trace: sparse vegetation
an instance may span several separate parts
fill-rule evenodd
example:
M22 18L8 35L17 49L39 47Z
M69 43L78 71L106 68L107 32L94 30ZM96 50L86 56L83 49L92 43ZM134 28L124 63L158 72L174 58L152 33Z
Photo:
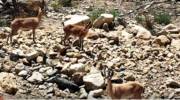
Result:
M165 12L160 12L154 15L155 17L155 21L159 24L165 24L166 25L170 23L171 21L171 15L170 17L169 13Z
M0 19L0 27L7 26L8 24L7 20L5 19Z
M53 2L52 0L51 7L53 7L54 10L58 10L61 6L60 2L58 1L60 0L54 0Z
M109 13L113 15L115 17L117 17L119 15L119 11L114 9L113 9L106 11L105 9L99 8L100 9L95 9L90 12L89 15L92 21L93 21L99 17L102 13Z

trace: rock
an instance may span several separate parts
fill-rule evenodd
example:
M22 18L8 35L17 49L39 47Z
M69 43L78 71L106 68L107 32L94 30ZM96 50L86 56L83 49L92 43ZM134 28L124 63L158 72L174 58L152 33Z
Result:
M124 38L125 39L127 40L133 37L133 35L129 33L125 30L121 31L121 34Z
M170 34L175 33L179 33L180 32L180 28L179 28L173 24L170 24L166 25L159 33L158 31L158 35L163 35L161 34L167 35L168 33L172 33Z
M93 27L98 28L100 28L104 23L111 24L113 22L114 18L115 17L111 14L101 14L93 23Z
M30 76L27 80L30 82L35 83L41 83L43 81L44 77L41 73L37 72L33 72L31 78Z
M33 52L26 54L26 58L29 62L30 61L37 58L40 54L41 53L37 51L33 51Z
M82 63L76 63L78 64L74 64L70 65L69 70L70 74L72 71L72 73L79 72L85 72L85 65Z
M48 88L44 85L39 85L39 89L46 89Z
M10 60L15 61L19 60L19 58L23 58L25 55L23 51L19 49L14 49L16 50L12 50L12 52L10 54Z
M17 73L18 73L24 69L25 67L22 63L18 63L15 67L16 74Z
M88 95L85 89L83 88L80 89L80 94L79 98L82 99L86 99Z
M19 72L18 75L23 77L28 75L28 72L25 70L23 70Z
M0 74L1 78L0 76L0 91L11 94L14 94L12 95L16 94L16 93L18 90L17 81L15 76L13 75L15 74L2 72Z
M0 39L3 39L7 38L7 34L4 33L6 32L1 32L0 30Z
M78 86L79 84L79 86L83 84L83 76L86 74L83 72L76 72L72 75L72 79Z
M161 47L162 45L165 46L171 42L169 38L168 37L164 35L161 35L157 37L154 41L154 43L156 43L160 45Z
M84 76L83 79L83 80L85 84L85 88L88 90L92 90L97 89L103 87L104 83L104 79L102 75L101 76L101 72L90 72L90 73Z
M47 70L46 73L48 76L52 76L57 73L58 70L56 69L51 68Z
M135 81L135 79L134 75L129 75L124 78L126 81Z
M174 38L171 42L171 46L176 48L176 50L180 50L180 46L179 43L180 45L180 40L176 40Z
M55 52L59 52L61 55L65 55L66 53L67 48L63 45L58 45L60 44L53 46L53 51Z
M146 40L150 39L152 35L150 34L152 33L143 27L138 25L133 24L131 25L132 24L129 25L130 29L129 28L130 33L136 34L136 38L145 39Z
M74 52L70 52L66 53L67 56L71 58L81 58L82 57L80 53Z
M88 24L90 22L90 18L88 16L84 15L71 15L66 17L70 17L70 19L64 22L64 26L71 25L69 24L74 25L81 25Z
M90 29L89 30L89 31L86 37L89 39L91 39L95 40L99 38L99 34L96 32Z
M51 59L55 59L57 57L58 53L56 52L51 51L50 53L49 51L49 58Z
M43 57L42 56L38 56L36 59L36 62L39 63L43 63L44 61Z
M64 89L68 88L69 89L75 91L79 91L80 87L79 89L79 86L68 80L64 78L62 78L59 76L54 76L56 77L52 77L46 81L48 82L52 82L57 84L59 88Z
M2 64L2 71L8 72L12 71L11 70L14 66L13 62L11 61L5 60Z
M180 88L180 83L177 82L172 79L168 79L166 83L166 86L172 88Z
M103 93L104 92L103 89L97 89L99 90L94 90L89 92L88 97L88 99L93 99L94 98L101 97L101 96Z

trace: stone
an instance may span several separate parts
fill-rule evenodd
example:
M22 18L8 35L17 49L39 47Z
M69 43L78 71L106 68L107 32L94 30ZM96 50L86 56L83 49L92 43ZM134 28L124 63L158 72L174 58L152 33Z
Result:
M88 95L88 99L93 99L94 98L101 97L101 96L103 93L104 92L103 89L98 89L96 90L90 91Z
M6 32L1 32L0 30L0 39L6 39L7 38L7 34L4 33Z
M161 35L157 37L154 41L154 43L156 43L160 45L161 47L161 45L165 46L171 42L169 38L168 37L164 35Z
M131 75L126 76L124 79L127 81L135 81L135 79L134 75L131 74Z
M80 94L79 98L82 99L86 99L88 95L88 94L84 88L81 88L80 90Z
M70 19L64 22L64 26L71 25L69 24L74 25L81 25L88 24L90 21L90 17L89 17L85 15L70 15L65 17L69 17Z
M171 46L176 48L176 50L180 50L180 40L175 40L174 38L171 42Z
M26 59L29 61L37 58L40 54L41 53L37 51L33 51L33 52L26 54Z
M93 23L93 27L98 28L100 28L104 23L111 24L113 22L114 18L115 17L111 14L103 13L105 14L101 14Z
M57 73L58 70L56 69L51 68L47 70L46 73L48 76L51 76Z
M72 75L72 79L74 82L75 83L78 85L82 85L83 83L83 76L87 73L81 72L76 72Z
M95 40L99 38L99 34L91 29L89 29L89 31L86 37L89 39Z
M2 63L2 71L8 72L12 71L11 70L14 66L12 65L14 65L12 61L6 60Z
M51 59L55 59L57 57L58 53L56 52L51 51L50 53L49 51L49 58Z
M23 70L19 72L18 75L23 77L28 75L28 72L25 70Z
M19 49L14 49L16 50L12 50L12 52L10 54L10 60L15 61L19 60L19 58L23 58L25 55L23 51Z
M104 79L102 75L101 76L101 72L90 72L90 73L84 76L83 78L84 84L85 82L85 87L87 90L91 90L98 89L102 87L103 87L104 83Z
M19 63L15 66L15 70L17 74L18 73L24 69L25 67L23 63Z
M179 33L180 32L180 28L177 28L179 27L173 24L169 24L167 25L159 32L157 33L161 35L163 34L166 35L169 33L171 34L174 33Z
M132 33L136 35L136 38L138 38L146 40L150 39L152 36L151 32L146 29L143 27L138 25L132 24L131 24L127 27L130 27L129 31L131 32L129 33Z
M121 31L121 34L124 38L125 39L127 40L133 37L133 35L129 33L125 30Z
M70 52L66 53L67 56L71 58L81 58L82 57L80 53L74 52Z
M76 72L85 72L85 65L82 63L75 63L77 64L73 64L69 66L68 72L72 74Z
M42 56L38 56L36 59L36 62L39 63L43 63L44 61L43 57Z
M14 93L15 95L18 90L18 87L16 77L15 78L14 74L10 73L2 72L0 74L1 78L0 76L0 91L14 95Z
M180 83L179 83L174 80L170 78L170 79L167 80L166 85L167 87L174 88L180 88Z
M32 75L33 76L31 76L27 79L29 82L36 83L41 83L43 81L44 77L41 73L37 72L33 72Z

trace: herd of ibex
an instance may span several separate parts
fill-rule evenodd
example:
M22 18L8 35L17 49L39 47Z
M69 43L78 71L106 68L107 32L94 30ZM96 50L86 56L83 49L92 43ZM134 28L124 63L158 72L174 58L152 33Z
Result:
M108 69L108 74L105 74L105 78L107 79L107 87L106 87L108 95L113 99L123 99L121 98L128 99L141 99L141 96L144 91L144 88L140 83L136 82L129 82L120 84L116 84L112 83L111 79L113 74L111 73L113 73L112 69ZM12 30L9 34L7 38L7 44L10 38L10 43L12 43L12 37L13 35L17 35L18 30L23 29L27 29L32 30L33 34L33 40L35 43L35 31L39 24L41 20L41 18L43 14L43 12L39 6L38 11L38 15L35 17L20 18L16 18L12 21L10 26ZM70 25L64 26L63 30L64 30L65 35L63 40L64 44L69 36L72 35L79 37L80 45L81 49L83 49L83 41L84 37L88 34L89 28L91 28L91 23L88 24L84 26L74 25ZM106 69L107 69L107 68L103 68ZM105 71L104 73L106 73Z

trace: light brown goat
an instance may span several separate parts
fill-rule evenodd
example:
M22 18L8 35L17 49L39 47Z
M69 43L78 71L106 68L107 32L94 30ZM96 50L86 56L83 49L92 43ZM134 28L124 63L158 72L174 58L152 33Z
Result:
M11 29L11 33L8 35L7 42L8 43L10 37L10 43L12 43L12 37L13 35L17 35L19 33L17 33L19 29L25 30L23 29L28 30L32 29L33 35L33 40L35 44L35 30L39 25L42 15L42 11L41 8L39 8L38 13L39 14L35 17L20 18L15 18L11 23L11 27L10 25Z
M131 82L130 82L119 84L112 83L111 79L113 74L111 73L113 73L112 70L108 70L108 77L106 77L107 81L107 85L106 90L108 95L113 99L141 99L141 96L144 91L144 87L138 82L133 81Z
M63 28L63 29L65 33L64 40L63 39L64 45L66 41L70 35L72 35L78 37L79 37L79 41L81 50L83 50L83 43L84 39L83 41L84 37L88 34L89 29L91 25L91 23L87 24L86 26L74 25L68 25Z

